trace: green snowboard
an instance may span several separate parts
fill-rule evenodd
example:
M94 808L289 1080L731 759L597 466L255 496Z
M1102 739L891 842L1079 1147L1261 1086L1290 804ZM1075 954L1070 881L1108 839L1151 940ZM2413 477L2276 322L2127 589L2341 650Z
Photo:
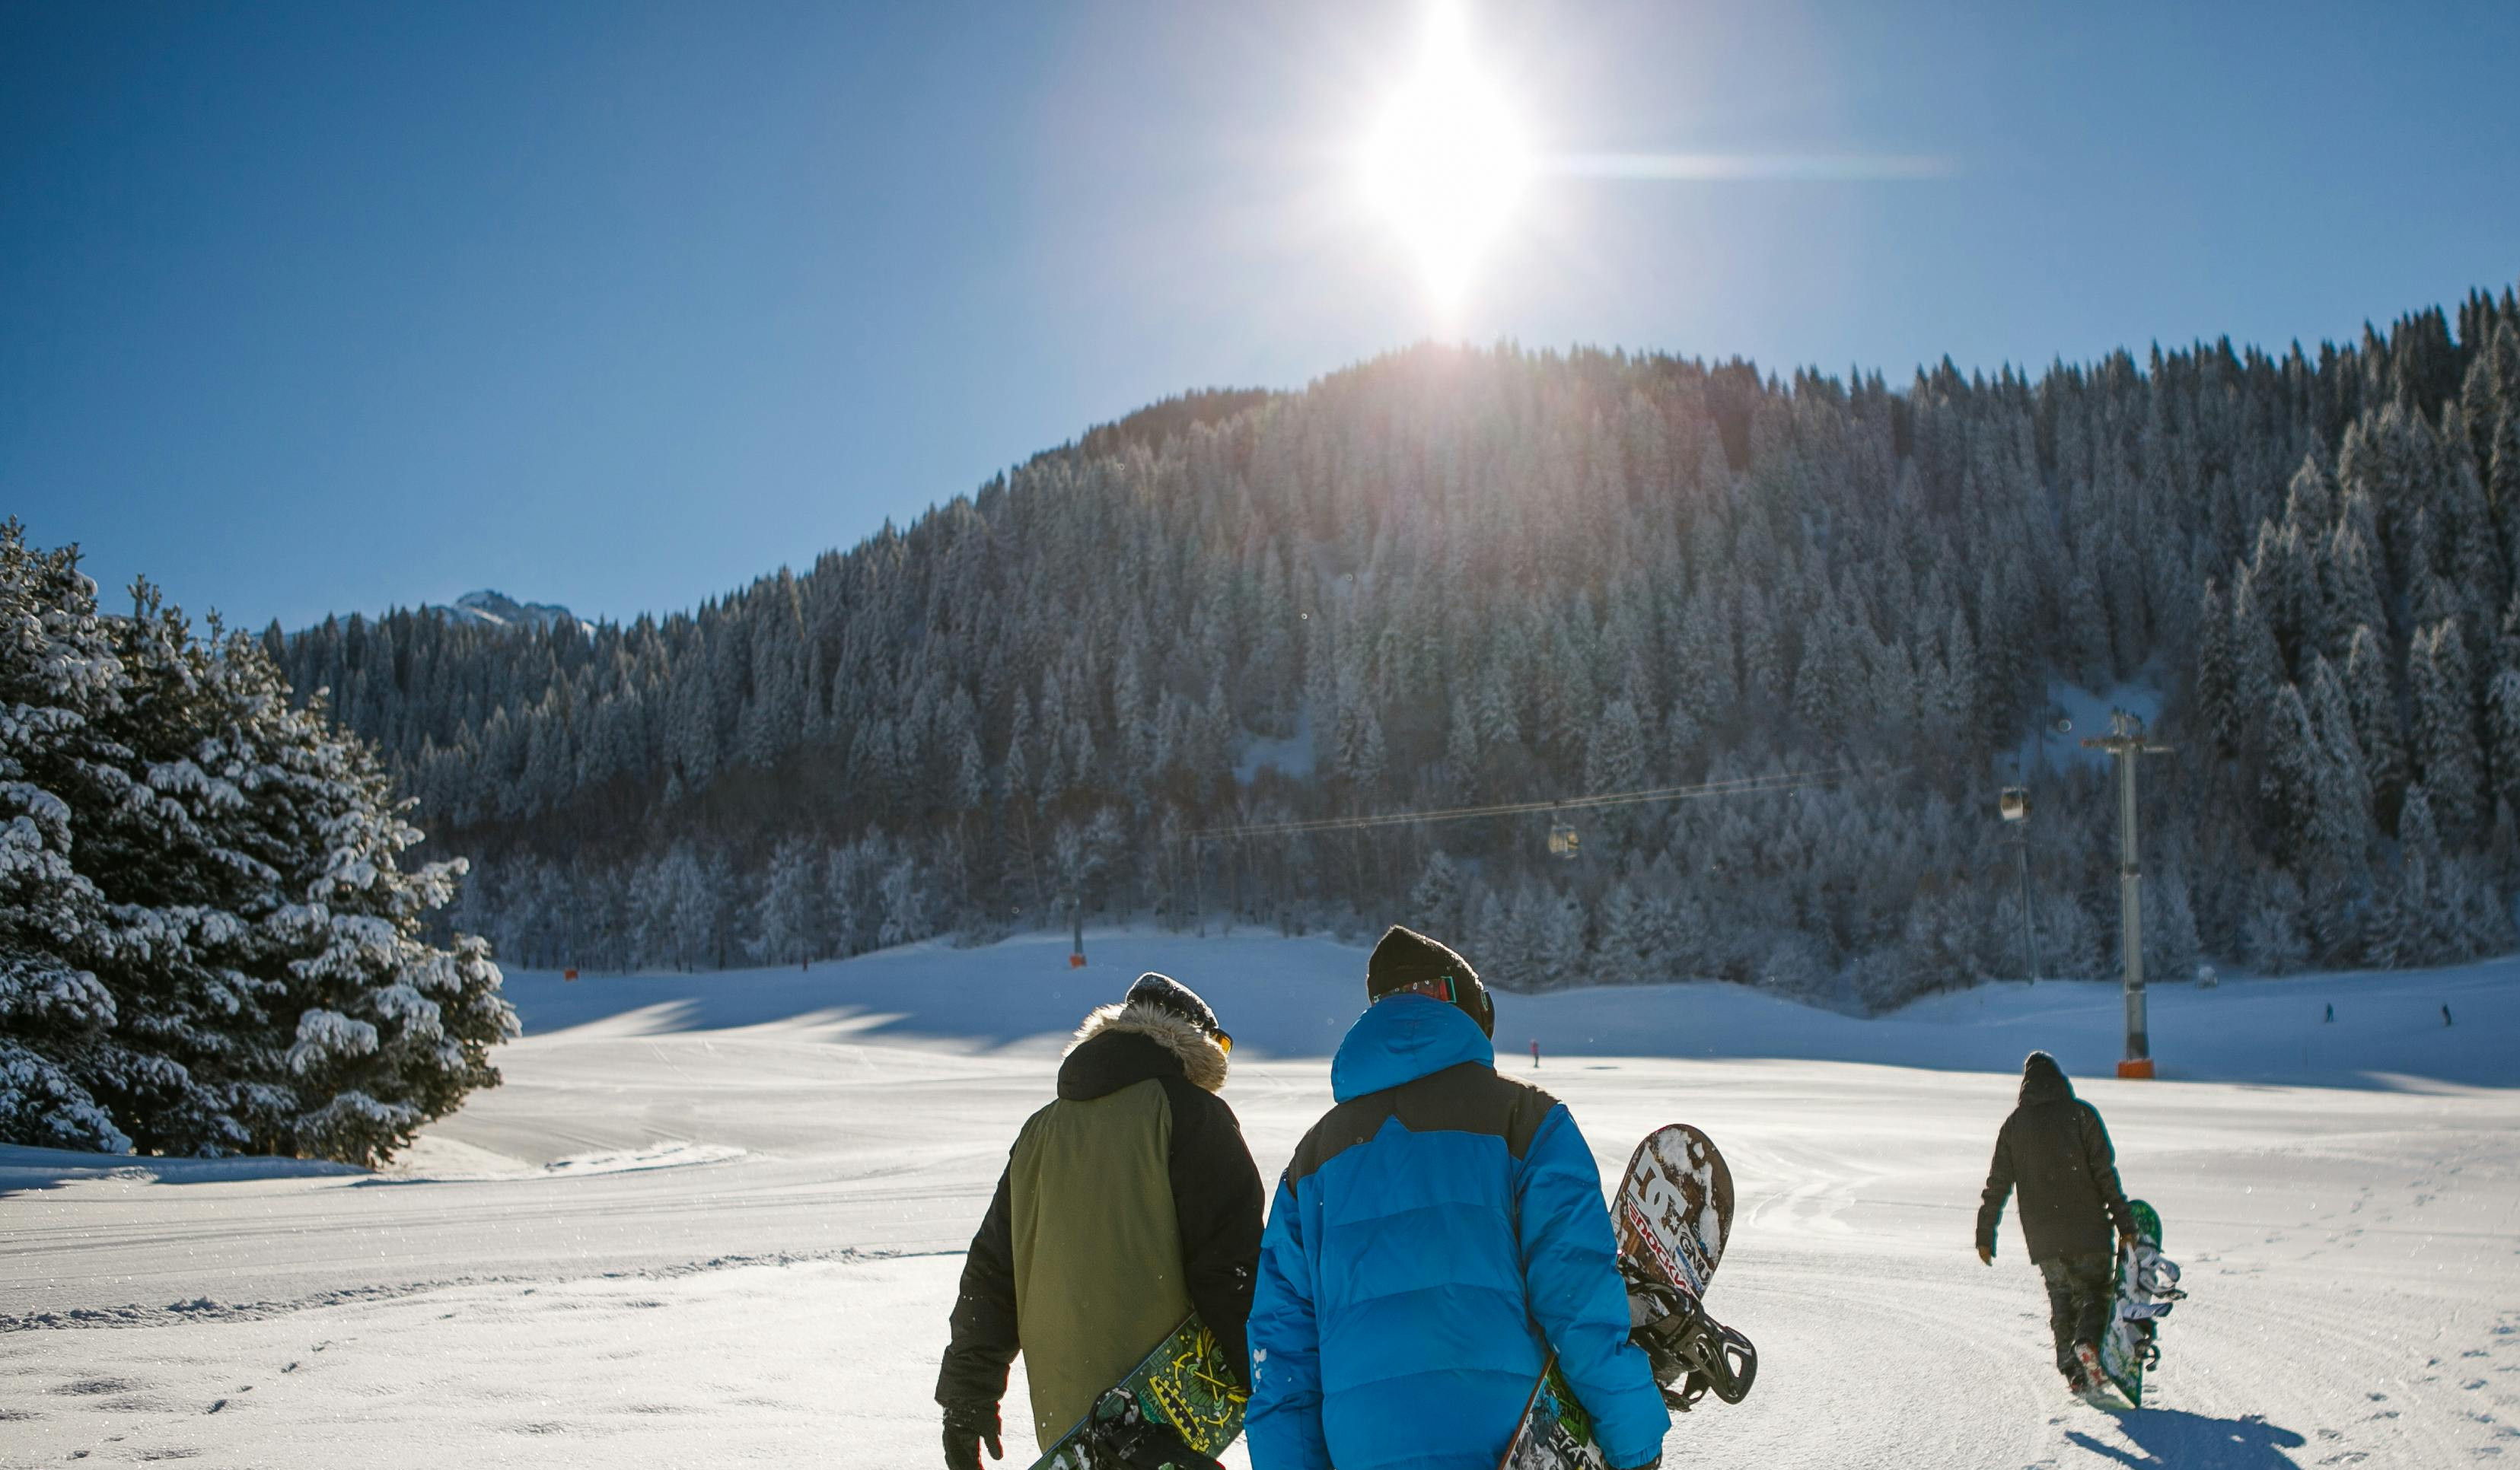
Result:
M1139 1463L1151 1448L1158 1462L1175 1457L1185 1470L1200 1470L1241 1433L1248 1394L1238 1383L1218 1339L1193 1313L1099 1401L1090 1412L1042 1454L1031 1470L1102 1470L1108 1466ZM1176 1448L1187 1448L1190 1457L1175 1456Z
M2140 1406L2146 1365L2159 1356L2154 1344L2158 1316L2168 1311L2168 1303L2184 1294L2175 1291L2178 1269L2166 1262L2169 1292L2138 1290L2137 1264L2146 1251L2157 1259L2162 1239L2162 1225L2156 1210L2143 1200L2129 1200L2138 1239L2135 1251L2121 1251L2117 1265L2111 1320L2098 1345L2102 1373L2132 1406Z

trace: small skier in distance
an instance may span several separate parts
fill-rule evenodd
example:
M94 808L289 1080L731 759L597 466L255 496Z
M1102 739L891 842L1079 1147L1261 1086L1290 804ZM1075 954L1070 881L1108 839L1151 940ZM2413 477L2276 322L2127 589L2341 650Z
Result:
M2446 1029L2453 1024L2451 1008L2445 1002L2441 1008Z
M1025 1122L967 1260L935 1396L944 1410L944 1457L949 1470L979 1470L981 1448L1001 1456L999 1404L1017 1350L1026 1357L1037 1443L1051 1446L1194 1309L1249 1383L1244 1335L1262 1225L1262 1185L1232 1110L1217 1094L1227 1079L1230 1039L1200 997L1168 976L1141 975L1120 1003L1099 1007L1086 1018L1058 1072L1058 1097Z
M2028 1254L2046 1278L2057 1367L2078 1395L2099 1387L2098 1339L2108 1323L2115 1288L2112 1226L2120 1249L2134 1242L2134 1218L2115 1169L2113 1148L2098 1111L2075 1095L2070 1083L2049 1053L2034 1050L2025 1060L2017 1106L2002 1126L1978 1214L1975 1248L1982 1263L1991 1267L2003 1204L2017 1185L2020 1195L2019 1220Z
M1471 967L1447 946L1396 926L1372 950L1366 977L1369 1005L1339 1047L1330 1075L1337 1103L1300 1141L1275 1191L1249 1326L1254 1376L1246 1425L1252 1470L1494 1470L1511 1439L1552 1347L1613 1470L1657 1466L1670 1418L1645 1353L1629 1340L1631 1315L1594 1156L1566 1108L1545 1092L1495 1071L1493 1001Z
M1533 1068L1538 1069L1541 1064L1541 1055L1540 1045L1535 1037L1530 1044Z
M2334 1010L2332 1002L2325 1004L2323 1023L2330 1023L2334 1021Z

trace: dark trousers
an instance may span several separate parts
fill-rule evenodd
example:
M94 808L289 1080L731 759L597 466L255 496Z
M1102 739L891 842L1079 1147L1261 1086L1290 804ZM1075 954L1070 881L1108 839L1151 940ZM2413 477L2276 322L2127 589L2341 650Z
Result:
M2089 1342L2096 1347L2108 1323L2115 1293L2113 1256L2098 1253L2070 1255L2039 1262L2047 1287L2058 1370L2072 1376L2078 1368L2072 1350L2076 1343Z

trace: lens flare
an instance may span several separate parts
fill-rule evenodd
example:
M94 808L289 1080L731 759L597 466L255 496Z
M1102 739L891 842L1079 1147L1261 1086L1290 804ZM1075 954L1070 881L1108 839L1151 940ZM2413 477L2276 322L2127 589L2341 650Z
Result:
M1425 42L1415 70L1379 116L1361 152L1360 182L1367 203L1389 223L1420 267L1428 290L1441 307L1458 307L1479 262L1508 224L1533 173L1533 156L1511 105L1473 56L1464 16L1457 4L1435 4L1428 13Z

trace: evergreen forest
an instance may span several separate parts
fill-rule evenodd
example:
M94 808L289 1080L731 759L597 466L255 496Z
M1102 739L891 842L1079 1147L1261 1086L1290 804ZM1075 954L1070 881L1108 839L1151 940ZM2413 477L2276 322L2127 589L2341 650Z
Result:
M511 963L590 968L800 963L935 936L967 942L1077 921L1364 933L1402 920L1448 938L1507 989L1714 977L1867 1010L1989 978L2113 974L2119 958L2116 777L2065 712L2124 703L2171 752L2141 765L2146 962L2152 974L2435 963L2511 948L2520 841L2520 313L2508 289L2308 351L2209 343L1986 377L1940 364L1903 382L1625 352L1414 347L1282 393L1194 392L1097 429L919 517L674 615L509 629L409 610L260 636L292 687L377 746L438 854L469 857L473 871L442 922L492 938ZM1518 814L1238 835L1238 826L1508 805ZM1751 790L1549 812L1587 795L1761 781ZM2027 787L2033 816L2016 829L1997 815L2002 787Z

